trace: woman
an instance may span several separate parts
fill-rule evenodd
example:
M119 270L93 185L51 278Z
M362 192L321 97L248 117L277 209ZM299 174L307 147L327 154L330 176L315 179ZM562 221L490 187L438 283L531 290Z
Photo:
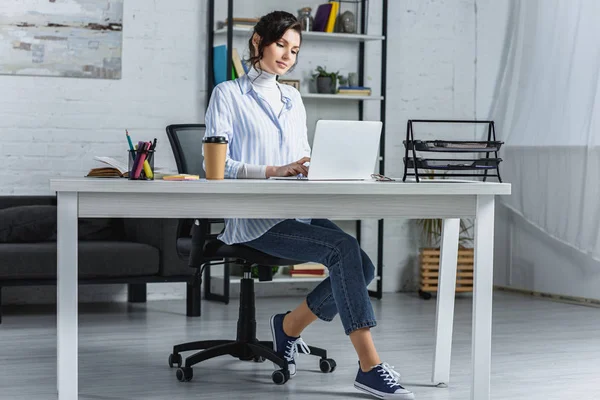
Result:
M360 248L357 241L328 220L318 219L228 219L220 239L228 244L240 243L277 257L324 264L329 269L329 277L319 284L295 310L272 316L270 321L274 346L279 355L287 359L291 377L296 373L295 359L298 345L305 346L299 334L318 318L329 322L339 313L345 332L350 338L359 358L359 367L354 386L379 398L402 399L414 399L413 394L398 383L399 374L380 360L372 339L370 330L376 323L367 288L374 276L374 267L370 259ZM276 11L263 16L256 25L249 43L250 67L248 74L234 81L227 81L215 86L206 116L206 136L227 136L229 141L225 172L226 178L239 179L247 178L262 179L277 176L307 175L306 163L310 161L310 149L307 138L305 110L299 92L290 86L277 84L276 77L287 73L296 63L302 40L300 24L291 13Z

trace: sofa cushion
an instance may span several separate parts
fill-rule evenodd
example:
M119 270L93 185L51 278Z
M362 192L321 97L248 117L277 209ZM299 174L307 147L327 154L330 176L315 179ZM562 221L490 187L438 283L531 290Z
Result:
M0 209L0 242L7 243L30 242L39 242L49 240L56 231L56 207L49 205L29 205L23 206Z
M56 240L57 220L57 208L53 205L25 205L0 209L0 243L32 243ZM119 219L94 219L78 219L78 236L80 240L122 240L124 235L122 223Z
M83 279L93 278L145 276L158 274L159 268L159 250L149 245L131 242L113 241L79 241L79 277ZM56 278L57 258L55 241L44 243L16 243L0 244L0 279L47 279Z

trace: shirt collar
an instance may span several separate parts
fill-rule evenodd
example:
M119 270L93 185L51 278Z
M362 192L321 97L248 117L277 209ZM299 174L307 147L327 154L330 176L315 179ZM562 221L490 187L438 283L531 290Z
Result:
M253 87L247 74L245 74L237 80L241 93L245 95L252 91L253 91ZM288 110L292 108L293 104L292 100L285 92L285 90L281 90L285 108ZM278 84L280 87L284 85Z
M245 74L237 80L242 94L244 94L244 95L248 93L252 90L252 85L249 79L249 77Z

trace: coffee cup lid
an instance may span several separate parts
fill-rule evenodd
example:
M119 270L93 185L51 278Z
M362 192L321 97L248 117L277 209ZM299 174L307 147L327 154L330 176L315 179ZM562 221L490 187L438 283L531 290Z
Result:
M203 143L228 143L228 141L226 137L224 136L211 136L203 138Z

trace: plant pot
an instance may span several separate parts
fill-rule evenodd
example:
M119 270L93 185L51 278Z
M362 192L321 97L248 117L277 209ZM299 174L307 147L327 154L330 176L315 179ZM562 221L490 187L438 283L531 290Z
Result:
M335 85L333 79L330 77L317 77L317 91L318 93L327 94L331 94L335 93Z

